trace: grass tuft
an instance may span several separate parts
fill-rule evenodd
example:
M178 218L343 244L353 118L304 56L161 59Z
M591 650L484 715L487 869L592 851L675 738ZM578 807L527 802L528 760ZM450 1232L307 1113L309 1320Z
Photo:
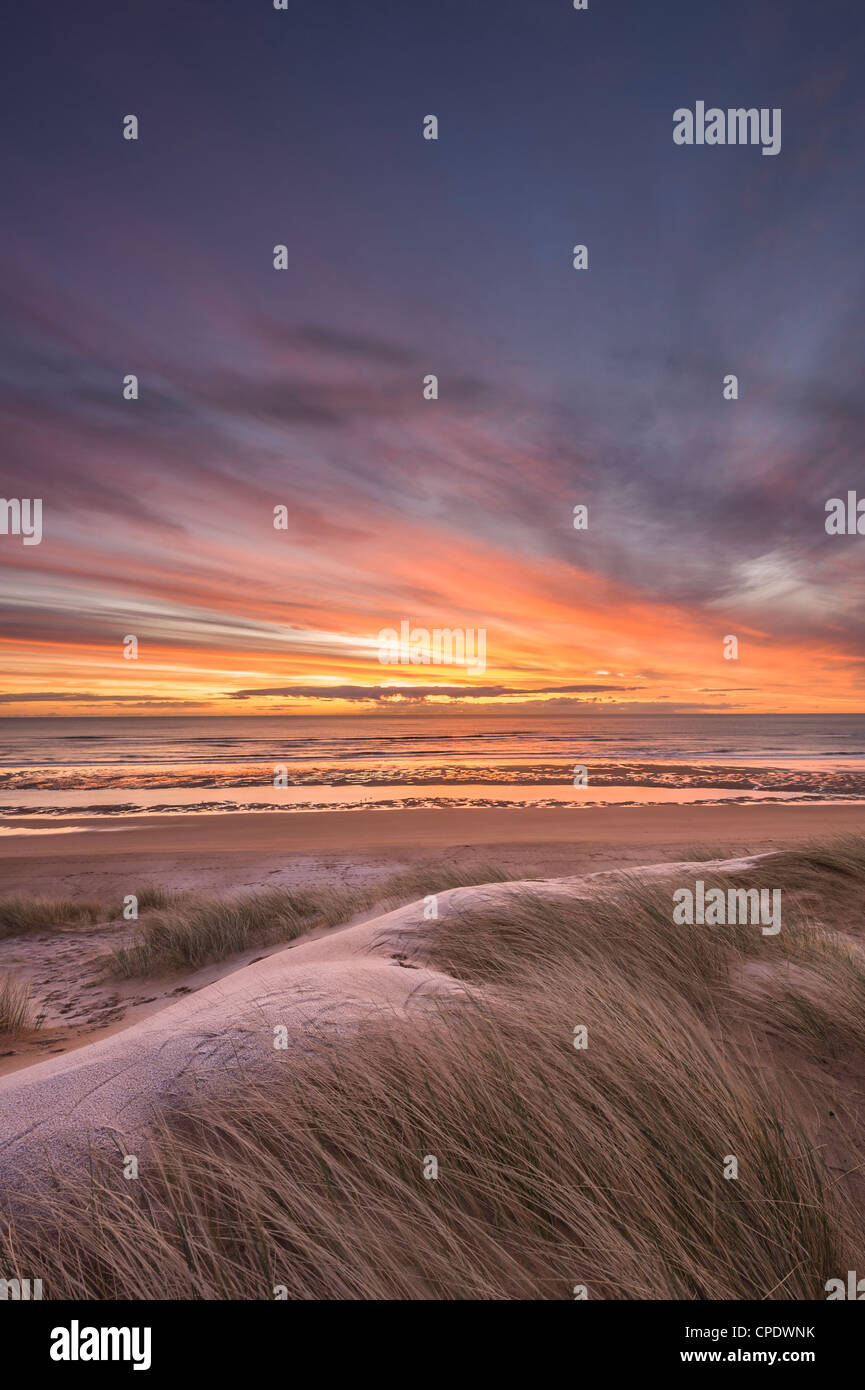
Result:
M105 919L106 913L103 904L93 901L16 896L0 897L0 939L11 936L49 930L65 926L92 925Z
M31 995L28 984L9 972L3 972L0 976L0 1034L15 1036L36 1026L32 1011Z

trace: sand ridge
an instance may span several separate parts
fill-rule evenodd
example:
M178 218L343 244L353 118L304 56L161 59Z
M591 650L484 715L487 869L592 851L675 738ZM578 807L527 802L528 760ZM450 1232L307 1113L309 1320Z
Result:
M106 1038L0 1078L0 1179L9 1190L37 1180L46 1170L80 1162L82 1153L94 1146L121 1155L139 1152L159 1107L178 1103L201 1087L275 1062L297 1066L306 1047L325 1036L342 1039L362 1022L382 1013L405 1019L466 991L458 981L430 965L424 949L435 923L425 919L424 900L283 946ZM521 880L446 890L436 896L439 916L493 905L506 908L508 897L529 892L570 899L590 898L622 878L622 871L604 871L590 875L541 880ZM667 877L672 873L734 872L757 862L753 859L640 866L640 878ZM274 1047L274 1029L285 1028L286 1049Z

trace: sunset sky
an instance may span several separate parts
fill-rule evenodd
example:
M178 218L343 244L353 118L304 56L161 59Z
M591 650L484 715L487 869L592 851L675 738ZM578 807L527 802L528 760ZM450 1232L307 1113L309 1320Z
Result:
M864 102L861 10L841 0L734 0L722 5L595 0L581 13L566 0L398 0L373 4L255 0L98 3L19 9L6 30L13 75L2 93L4 144L0 390L3 496L43 498L43 543L0 534L1 714L371 712L441 687L474 711L538 700L663 710L854 711L865 709L865 537L825 534L826 500L865 488L863 449ZM673 110L696 103L783 108L783 150L674 146ZM405 619L414 627L485 629L487 670L379 664L377 634ZM139 375L140 400L121 399L125 374ZM740 400L721 398L725 374L739 375ZM573 244L589 246L589 270L572 269ZM139 141L121 138L125 114L139 116ZM289 270L273 270L273 245L289 246ZM440 119L438 142L421 138L424 115ZM439 376L439 400L422 399L426 374ZM123 659L125 636L139 637L139 660ZM739 637L739 661L723 659L728 634ZM571 525L577 503L589 508L588 530ZM288 508L287 530L272 526L277 505Z

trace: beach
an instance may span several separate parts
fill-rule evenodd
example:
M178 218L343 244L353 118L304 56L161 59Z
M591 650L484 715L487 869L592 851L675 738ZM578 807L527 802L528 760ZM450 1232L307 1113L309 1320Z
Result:
M739 803L700 806L672 805L586 807L566 814L552 808L455 808L321 812L205 814L160 816L72 817L37 823L38 819L0 819L0 884L3 892L83 891L95 887L117 889L140 874L170 875L173 887L251 888L272 873L297 883L320 875L348 875L352 881L420 861L466 862L494 857L518 877L528 871L542 877L562 872L579 873L680 857L680 850L708 844L742 854L805 843L816 838L861 832L865 824L865 806L858 804L813 804Z

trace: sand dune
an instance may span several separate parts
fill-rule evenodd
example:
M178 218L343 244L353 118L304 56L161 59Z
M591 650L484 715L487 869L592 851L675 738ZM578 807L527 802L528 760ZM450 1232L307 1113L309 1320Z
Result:
M277 1063L297 1066L310 1035L343 1038L364 1020L382 1012L408 1018L442 997L462 993L463 986L428 963L424 947L435 924L425 920L423 901L297 942L240 969L107 1038L0 1078L0 1179L10 1190L41 1178L47 1170L74 1166L91 1146L119 1153L139 1152L155 1112L225 1078ZM589 898L621 879L622 873L608 871L580 877L508 882L449 890L437 895L439 915L506 903L509 897L530 891L557 898ZM643 878L668 877L677 867L683 873L740 871L756 862L755 858L676 865L660 864L628 870ZM287 1048L274 1047L274 1029L284 1026Z
M93 1143L135 1152L156 1106L176 1101L202 1085L218 1084L219 1077L290 1057L293 1063L308 1031L339 1033L382 1009L399 1016L424 1007L425 999L461 988L448 977L415 959L422 949L423 903L293 944L194 993L110 1037L0 1079L0 1178L11 1185L50 1166L65 1166ZM274 1048L274 1029L281 1024L288 1032L288 1051Z

